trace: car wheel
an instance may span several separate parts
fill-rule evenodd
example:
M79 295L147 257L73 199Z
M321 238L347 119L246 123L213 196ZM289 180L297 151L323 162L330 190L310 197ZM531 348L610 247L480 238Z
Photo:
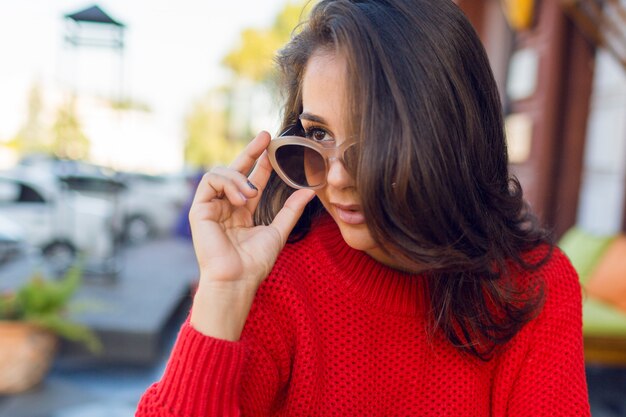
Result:
M63 271L68 269L76 260L76 248L71 243L64 241L55 241L45 246L42 251L45 260L54 271Z
M129 217L125 223L124 234L126 243L132 244L136 244L144 242L151 238L154 234L154 229L152 223L145 217L140 215Z

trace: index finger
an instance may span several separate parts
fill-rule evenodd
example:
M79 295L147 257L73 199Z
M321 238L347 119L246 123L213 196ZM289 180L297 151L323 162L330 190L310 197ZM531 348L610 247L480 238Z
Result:
M229 167L247 176L260 156L261 156L263 152L268 146L271 139L270 134L265 131L261 131L245 148L231 164Z

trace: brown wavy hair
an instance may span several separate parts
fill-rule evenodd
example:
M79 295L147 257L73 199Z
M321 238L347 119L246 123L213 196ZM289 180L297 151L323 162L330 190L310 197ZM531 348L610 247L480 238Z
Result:
M454 347L487 361L496 348L509 340L538 313L544 301L544 285L541 281L522 284L513 277L521 272L536 269L546 262L553 246L524 201L519 181L509 175L507 152L500 99L485 51L476 33L460 9L450 0L322 0L277 57L285 99L282 129L297 123L303 108L301 84L308 59L317 51L324 50L342 54L347 58L349 113L346 130L360 138L360 154L355 181L370 232L380 246L415 272L427 270L425 287L428 293L433 331L441 331ZM292 190L272 174L257 213L257 223L269 223ZM309 231L312 219L324 210L315 198L307 207L291 236L292 241L301 238ZM525 263L522 253L547 243L546 255L535 264Z

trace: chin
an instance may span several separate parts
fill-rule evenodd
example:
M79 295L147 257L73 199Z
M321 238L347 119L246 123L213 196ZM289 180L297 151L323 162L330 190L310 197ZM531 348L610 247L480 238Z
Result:
M358 226L342 224L341 221L337 222L343 238L347 245L354 249L368 252L376 249L377 245L365 225L358 225Z
M353 225L345 223L333 217L339 228L343 239L347 245L353 249L365 252L371 257L377 261L390 267L402 270L407 269L397 263L394 259L384 252L370 234L369 230L365 224Z

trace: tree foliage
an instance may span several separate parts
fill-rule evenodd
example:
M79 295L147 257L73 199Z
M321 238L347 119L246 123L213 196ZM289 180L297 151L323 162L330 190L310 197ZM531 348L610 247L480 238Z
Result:
M241 84L235 81L230 85L214 91L208 97L195 102L185 121L186 138L185 147L185 160L190 166L207 168L217 164L225 164L233 160L243 148L251 133L245 129L233 129L231 125L238 122L235 116L241 113L241 109L232 108L232 98ZM274 58L277 52L290 38L292 33L302 19L308 14L314 1L309 1L305 8L305 2L301 0L295 3L289 2L280 11L269 28L247 28L241 31L239 42L223 59L223 65L232 71L235 79L244 79L256 84L270 83L274 78ZM246 137L234 137L242 135Z
M76 159L83 159L89 157L90 142L82 129L76 109L76 101L75 97L68 99L57 108L53 124L45 123L43 118L44 106L41 90L39 84L34 84L29 92L25 121L8 145L21 154L36 153L44 153L53 154L61 158Z
M184 154L186 163L197 168L208 167L229 162L243 149L243 143L228 139L227 109L216 102L219 94L214 91L213 95L195 102L185 121L186 139Z
M20 128L14 138L9 142L9 146L22 153L43 152L47 151L48 146L47 142L48 138L48 132L42 119L43 109L43 103L41 89L38 84L33 84L29 92L26 113L27 113L25 122Z
M301 1L296 3L287 3L279 13L270 27L266 28L245 28L241 33L238 46L226 55L223 60L224 65L233 71L237 76L247 78L257 82L266 82L272 78L274 70L274 58L278 50L289 40L292 33L299 23L308 13L313 2L305 3Z
M83 159L89 156L90 142L83 132L76 110L75 99L72 98L58 108L55 121L52 129L53 133L52 150L55 155L61 158L74 159Z

